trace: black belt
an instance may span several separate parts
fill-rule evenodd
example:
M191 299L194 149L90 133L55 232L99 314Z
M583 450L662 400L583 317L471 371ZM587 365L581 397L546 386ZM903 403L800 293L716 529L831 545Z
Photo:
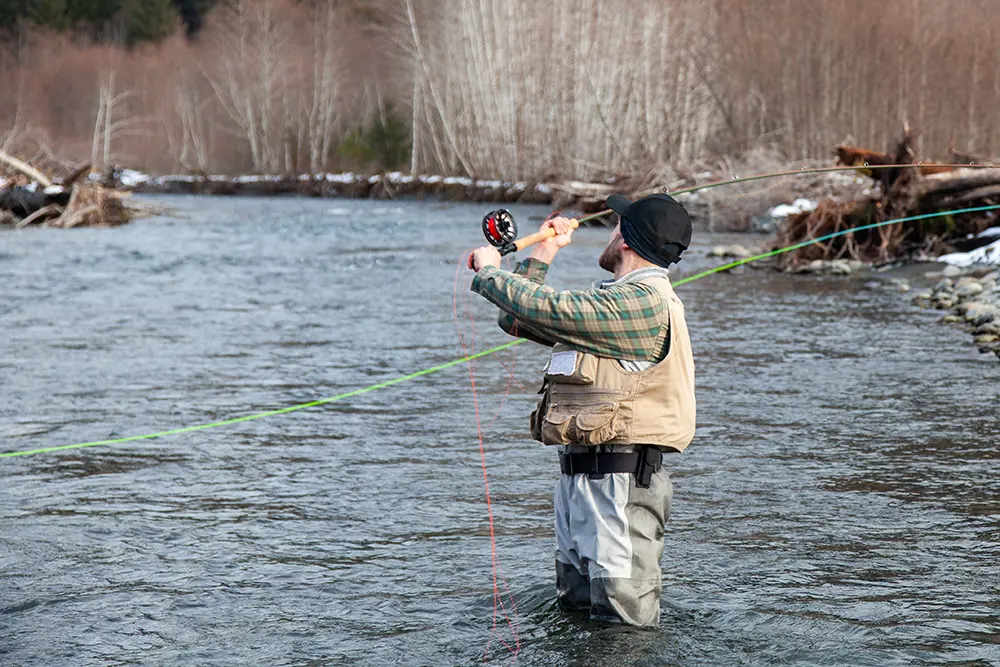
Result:
M653 446L641 445L634 452L602 453L595 450L591 453L559 453L561 473L568 475L586 474L592 478L599 478L605 474L622 473L634 473L639 487L647 488L653 473L658 472L662 467L662 450Z

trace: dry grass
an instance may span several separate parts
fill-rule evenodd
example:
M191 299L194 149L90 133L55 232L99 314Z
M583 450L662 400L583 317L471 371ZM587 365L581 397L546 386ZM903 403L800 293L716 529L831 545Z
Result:
M924 145L990 158L1000 155L1000 71L992 45L1000 41L1000 17L993 0L818 1L802 12L803 0L637 0L628 3L587 0L455 2L448 0L370 0L360 20L349 3L282 0L233 0L212 15L196 43L179 36L130 52L84 42L82 37L29 32L0 44L0 67L7 75L0 103L0 147L38 161L57 157L68 164L124 164L156 172L320 171L338 169L343 163L335 148L346 133L370 121L391 103L409 121L413 136L412 171L540 180L562 177L599 181L622 174L657 185L670 178L669 168L766 146L790 160L829 159L831 146L843 142L886 147L904 118L924 130ZM747 200L771 198L767 191L746 190Z

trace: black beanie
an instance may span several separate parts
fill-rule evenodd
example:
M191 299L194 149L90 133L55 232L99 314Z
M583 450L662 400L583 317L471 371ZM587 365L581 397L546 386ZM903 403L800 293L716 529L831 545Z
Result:
M666 194L654 194L637 200L633 202L621 195L612 195L607 200L607 207L621 215L621 233L626 244L645 260L664 267L681 260L680 254L690 246L692 228L690 217L682 205Z

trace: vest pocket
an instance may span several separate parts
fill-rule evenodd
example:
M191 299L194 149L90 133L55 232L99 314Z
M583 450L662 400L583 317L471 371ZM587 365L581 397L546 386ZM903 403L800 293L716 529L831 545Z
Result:
M542 443L549 445L567 445L571 444L598 445L613 439L619 434L618 403L599 403L583 406L567 406L551 405L538 425ZM536 415L533 421L537 424L539 420Z
M559 350L552 353L545 369L545 380L551 383L569 385L592 385L595 379L597 368L597 356L572 350Z
M530 413L530 434L534 440L543 441L541 430L541 425L540 410L536 409Z

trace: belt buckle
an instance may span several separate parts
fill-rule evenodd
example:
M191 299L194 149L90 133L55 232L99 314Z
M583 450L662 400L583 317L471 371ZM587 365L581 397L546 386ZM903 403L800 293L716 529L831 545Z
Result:
M605 473L600 472L600 465L598 455L601 447L594 445L589 453L593 461L592 469L593 471L588 474L588 480L603 480L605 477Z
M570 475L574 475L573 468L572 457L568 451L564 452L560 452L559 454L562 472L563 474Z

